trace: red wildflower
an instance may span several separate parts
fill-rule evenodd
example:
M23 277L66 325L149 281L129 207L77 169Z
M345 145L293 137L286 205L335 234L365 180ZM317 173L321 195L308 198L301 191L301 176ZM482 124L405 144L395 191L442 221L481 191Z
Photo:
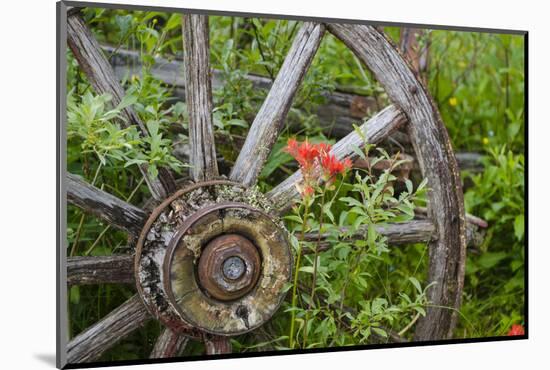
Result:
M289 139L285 151L291 155L296 159L300 166L304 180L304 184L299 186L299 190L303 197L308 197L314 193L314 185L316 185L318 180L318 176L317 166L321 167L323 177L324 181L331 182L336 175L344 173L347 169L351 168L351 162L348 158L341 162L330 152L332 148L330 144L322 143L316 144L312 144L307 141L300 143L293 139Z
M510 336L516 336L523 335L525 334L523 326L518 324L513 324L507 335Z
M289 139L287 143L287 145L284 150L291 155L291 156L296 157L298 152L298 142L294 139Z
M314 144L310 144L307 140L299 144L295 139L289 139L287 146L285 150L297 160L303 171L308 171L312 168L314 164L316 159L320 154L318 146Z
M329 153L331 151L332 147L330 144L322 143L318 144L317 145L320 155L325 155Z
M324 173L325 181L331 181L337 174L342 174L350 168L351 168L351 161L347 158L342 161L340 161L332 154L327 153L321 157L321 165Z
M314 192L314 188L312 186L306 185L303 189L303 195L307 197L313 194Z

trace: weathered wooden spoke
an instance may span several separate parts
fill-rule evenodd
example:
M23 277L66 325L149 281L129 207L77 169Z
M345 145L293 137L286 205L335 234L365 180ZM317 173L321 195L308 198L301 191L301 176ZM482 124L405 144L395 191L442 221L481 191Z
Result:
M67 346L67 359L68 363L79 363L92 361L100 356L120 340L142 325L151 318L139 296L135 295L104 318L71 340Z
M127 284L135 282L133 271L133 256L129 255L112 255L114 256L82 257L71 257L67 259L67 282L68 286L77 285L102 284L107 283L118 283Z
M418 243L422 243L432 241L437 237L433 223L427 220L414 220L412 221L375 226L376 232L387 238L388 245L398 245ZM328 250L336 240L331 240L331 235L326 232L320 235L319 251ZM367 235L367 227L360 227L358 231L344 239L351 241L356 240L365 240ZM318 233L308 233L304 236L306 241L314 242L318 241L319 237ZM345 227L339 230L342 236L348 231ZM313 252L307 249L304 254Z
M357 156L354 147L360 147L364 144L364 140L368 143L376 144L385 138L406 122L406 116L397 108L393 106L389 106L374 116L361 126L359 126L364 138L356 132L352 132L335 144L332 148L331 153L335 155L338 159L349 158L354 160ZM303 180L301 172L298 170L266 194L274 204L276 208L283 212L291 206L293 201L299 198L299 194L296 185Z
M145 222L147 215L144 211L139 208L128 203L89 184L80 178L72 174L67 174L67 199L69 203L77 206L86 212L94 215L106 221L114 226L122 229L128 232L134 237L138 236Z
M232 348L229 337L217 336L205 336L204 341L207 355L223 354L232 353Z
M231 172L230 179L242 183L247 186L255 184L258 176L274 145L292 103L293 98L307 71L320 44L325 28L322 24L306 22L298 32L278 74L250 129L243 147Z
M436 241L438 236L434 224L429 220L422 220L421 219L375 226L376 232L387 238L387 243L391 246L398 246L419 243L428 243ZM339 240L355 241L367 239L368 227L362 226L354 234L343 236L348 230L345 228L339 228L339 237L335 239L330 233L322 233L319 238L319 234L314 232L308 233L304 236L305 240L314 243L318 242L318 251L323 251L328 250ZM482 241L482 234L479 229L485 227L472 222L467 219L467 225L466 242L468 247L477 248ZM303 254L310 254L315 252L311 249L303 250Z
M107 93L111 95L113 104L119 104L122 100L125 94L124 90L120 83L116 77L110 64L104 55L97 41L92 34L91 30L87 26L76 9L69 13L67 20L68 25L67 32L68 44L73 54L95 90L99 94ZM158 178L152 178L147 171L147 165L141 165L140 169L154 198L160 200L164 198L176 189L175 182L170 172L164 168L159 169L159 173ZM126 107L122 112L124 119L122 123L126 125L136 125L143 135L149 135L146 127L137 114L131 107Z
M418 159L421 170L431 189L428 195L430 206L429 213L438 233L438 238L430 249L429 282L438 282L428 290L428 298L434 305L428 309L426 318L420 320L416 328L415 336L417 340L439 339L451 337L457 318L456 309L460 307L464 276L466 246L465 235L465 221L462 191L459 171L449 138L435 105L424 86L419 82L414 73L385 35L372 26L361 25L329 24L327 29L347 45L347 46L373 73L384 88L392 101L407 115L409 134Z
M209 43L209 37L208 16L189 14L182 17L185 54L184 54L186 97L189 116L189 133L191 176L194 181L206 181L218 176L212 119L212 102Z
M189 337L180 334L174 333L171 329L165 328L159 336L156 341L153 349L150 355L150 358L168 358L177 356L181 353L188 343Z

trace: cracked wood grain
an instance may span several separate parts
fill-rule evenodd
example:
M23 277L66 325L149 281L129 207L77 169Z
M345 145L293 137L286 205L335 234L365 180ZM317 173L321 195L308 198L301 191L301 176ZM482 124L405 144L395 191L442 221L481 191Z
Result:
M67 192L67 201L86 212L102 219L112 225L126 231L134 237L138 237L142 227L146 221L147 215L143 210L124 201L89 184L82 179L75 175L68 173L66 178Z
M188 343L189 337L179 334L175 333L171 330L165 327L157 339L154 346L149 358L166 358L175 357L181 354L181 353Z
M69 286L78 285L103 284L108 283L129 284L135 282L133 271L133 264L134 258L130 255L111 255L113 256L75 257L69 257L67 260L67 283Z
M434 224L429 220L412 220L410 221L375 226L376 231L381 235L387 238L387 243L391 246L399 246L418 243L426 243L436 241L438 236L436 232ZM364 240L367 238L368 226L361 226L356 232L351 235L343 235L349 230L346 228L339 228L340 235L336 240L328 233L322 233L319 245L319 251L329 250L338 240L354 241L355 240ZM468 221L467 228L467 247L478 248L481 244L483 240L483 233L478 225ZM317 242L319 237L318 233L306 233L305 240L313 243ZM309 249L302 252L305 254L311 254L315 250Z
M182 24L184 45L185 86L189 119L190 169L191 178L196 182L209 180L215 178L218 174L213 128L212 109L212 96L210 64L208 16L192 14L183 15Z
M102 319L69 341L67 345L67 363L80 363L93 361L99 357L107 350L133 331L142 326L145 322L151 318L138 295L134 296Z

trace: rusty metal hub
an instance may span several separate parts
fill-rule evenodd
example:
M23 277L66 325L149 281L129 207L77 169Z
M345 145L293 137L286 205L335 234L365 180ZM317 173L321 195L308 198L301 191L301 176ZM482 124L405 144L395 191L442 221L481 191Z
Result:
M246 332L258 327L271 318L284 298L283 286L290 280L292 268L292 255L290 251L287 232L271 210L271 206L261 193L224 180L218 180L191 185L179 191L166 200L153 211L142 232L136 248L135 269L138 291L149 311L174 331L197 337L202 332L220 335L234 335Z
M220 236L209 242L202 252L198 265L198 271L199 283L204 290L212 297L223 301L228 301L241 297L250 291L255 285L258 280L261 268L261 259L258 250L253 243L245 237L238 234L229 234Z

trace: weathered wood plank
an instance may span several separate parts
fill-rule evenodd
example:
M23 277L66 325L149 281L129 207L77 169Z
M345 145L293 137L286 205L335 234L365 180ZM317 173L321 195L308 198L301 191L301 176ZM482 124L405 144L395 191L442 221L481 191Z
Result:
M392 102L404 111L409 120L408 130L421 170L428 183L431 190L428 194L429 202L432 206L429 211L430 217L433 221L438 233L438 238L429 250L430 260L429 282L438 282L427 291L428 299L435 305L427 309L427 316L419 321L416 327L415 337L417 340L442 339L451 337L457 320L456 310L437 307L448 307L456 309L460 307L463 286L466 251L466 227L460 174L448 135L433 101L426 89L418 80L399 52L385 36L373 27L364 25L328 24L329 30L349 47L354 53L373 73L385 90Z
M195 182L210 180L218 175L213 129L212 110L212 95L211 86L208 15L184 14L182 21L182 25L184 40L184 47L185 83L187 95L187 104L189 120L190 166L191 177Z
M412 221L375 226L376 231L382 235L388 238L388 244L393 245L402 245L406 244L428 242L436 239L437 237L433 223L427 220L414 220ZM355 233L346 240L353 240L366 239L367 231L367 226L358 228L360 229ZM321 236L321 242L319 246L319 250L326 250L331 247L332 241L328 240L329 234L323 233ZM318 240L318 233L306 233L305 238L306 241L315 242ZM340 229L342 235L347 232L347 228ZM305 254L314 252L308 250L303 253Z
M389 106L374 116L360 127L365 139L369 143L376 144L389 135L406 122L406 117L400 110L393 106ZM298 170L266 194L273 203L276 208L283 212L291 206L293 201L299 198L299 194L296 187L302 180L302 173ZM338 159L348 158L355 159L358 155L351 149L355 146L361 147L364 143L360 135L354 131L336 143L332 148L331 153L335 155Z
M305 75L319 46L325 30L323 24L305 22L298 32L269 93L261 107L250 129L245 143L229 176L231 180L243 183L247 186L255 184L257 178L275 143L291 105L295 94Z
M376 231L383 236L387 238L388 245L394 246L398 246L417 243L426 243L436 241L438 236L433 222L426 220L411 220L411 221L375 226ZM482 234L478 225L472 222L467 222L467 247L478 248L482 240ZM319 251L329 250L334 244L333 240L329 240L330 234L322 233L319 245ZM364 226L359 228L355 234L345 238L350 241L367 239L368 227ZM320 239L318 233L306 233L305 240L311 242L316 242ZM339 228L342 240L344 233L348 232L347 228ZM307 249L302 253L310 254L315 251Z
M150 359L159 358L166 358L175 357L181 354L181 353L186 346L189 340L189 337L175 333L166 327L161 333L157 339L155 343L154 347L150 355Z
M92 33L78 13L76 12L70 14L67 19L67 38L69 47L93 87L98 94L107 93L111 95L113 104L119 104L126 93L115 75L111 66L103 54L99 45ZM154 198L158 200L162 200L176 189L174 180L170 172L165 169L159 169L159 174L157 178L153 178L148 174L147 165L141 165L140 169ZM143 135L149 135L145 125L131 107L127 107L121 111L124 119L122 123L126 125L136 125Z
M101 320L72 339L67 345L67 363L79 363L93 361L119 341L136 329L142 326L145 322L151 318L138 295L135 295Z
M96 216L106 221L114 226L125 230L135 237L139 236L140 231L146 220L147 214L139 208L128 203L89 184L79 177L69 173L67 175L67 201L71 204L77 206L86 212Z
M111 256L77 257L71 257L67 258L67 283L69 286L76 285L83 285L112 283L127 284L134 283L133 266L134 257L130 255L115 255Z

